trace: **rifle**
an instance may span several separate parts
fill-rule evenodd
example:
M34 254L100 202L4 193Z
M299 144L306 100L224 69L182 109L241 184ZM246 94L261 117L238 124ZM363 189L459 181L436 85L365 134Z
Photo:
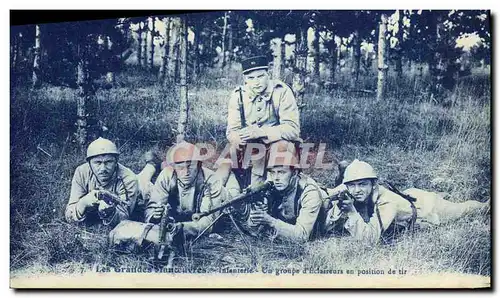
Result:
M178 227L175 223L175 221L169 214L171 207L168 203L164 209L162 217L159 226L159 239L157 247L156 245L157 251L155 255L157 261L162 261L166 251L168 247L168 256L166 260L167 264L167 268L172 266L174 256L177 254L183 255L184 253L183 247L184 243L182 228ZM175 252L174 248L179 248ZM174 247L174 244L178 246Z
M106 202L106 204L111 205L119 205L127 209L129 208L129 205L125 202L119 199L119 197L115 195L109 193L109 192L98 190L97 193L97 199Z
M210 215L219 211L240 203L256 201L257 199L253 196L259 193L268 191L272 189L275 185L270 181L266 181L268 182L251 185L243 190L243 192L225 203L215 208L208 211L193 214L192 217L193 221L197 221L206 216Z
M330 202L334 202L337 201L341 202L348 199L353 201L354 202L356 201L355 197L350 193L346 190L345 190L341 192L327 197L325 200L326 201L330 203Z
M157 257L160 261L162 259L167 245L166 240L166 232L170 232L174 230L175 228L174 224L173 223L173 218L169 217L168 214L171 207L168 203L164 209L163 214L164 215L162 215L159 227L159 238L158 245L159 247Z

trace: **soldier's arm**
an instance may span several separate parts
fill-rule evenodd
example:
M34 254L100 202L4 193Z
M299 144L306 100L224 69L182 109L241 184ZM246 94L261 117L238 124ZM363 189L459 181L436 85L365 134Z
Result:
M78 167L75 171L72 179L70 197L65 210L65 217L66 221L71 222L79 222L84 221L86 217L85 212L85 206L80 206L79 201L86 195L88 195L87 192L84 175L80 167Z
M227 120L226 136L228 140L231 144L235 144L236 141L234 140L238 138L238 130L242 129L241 124L240 109L238 101L239 94L240 90L237 90L232 93L228 103Z
M115 208L112 209L110 213L104 214L101 211L99 214L104 224L113 227L122 221L128 219L133 211L137 198L139 194L138 181L136 175L125 175L118 185L117 193L116 194L121 202L123 202L126 204L115 204Z
M169 167L163 169L157 178L155 184L151 187L151 191L150 200L147 202L145 210L145 222L152 222L152 218L155 208L159 206L166 206L169 195L169 192L171 188L172 172ZM157 222L155 221L156 224L159 220Z
M272 127L262 127L262 129L267 136L262 139L266 143L271 143L282 139L291 141L298 140L300 136L299 110L293 93L287 86L278 86L274 92L278 94L278 98L274 97L273 100L279 100L279 104L278 115L280 124Z
M317 191L309 191L304 194L302 200L302 206L299 212L295 225L289 224L280 220L275 218L271 224L271 227L276 228L277 236L286 239L298 242L304 242L308 241L319 214L322 203L322 199Z
M370 244L374 244L378 242L383 231L388 228L390 224L394 221L397 211L394 205L388 202L384 202L380 203L377 203L380 216L379 220L376 209L368 222L365 222L357 211L347 213L349 214L344 226L351 236L360 241ZM382 221L382 227L379 222Z

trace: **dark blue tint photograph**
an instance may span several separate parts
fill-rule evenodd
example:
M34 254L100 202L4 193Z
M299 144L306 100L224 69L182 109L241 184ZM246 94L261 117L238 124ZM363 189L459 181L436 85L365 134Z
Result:
M26 11L11 11L10 48L10 288L99 288L232 289L236 288L411 289L491 289L492 259L492 152L491 19L489 10L392 10L260 10L178 11L65 11L52 18L48 14L32 18Z

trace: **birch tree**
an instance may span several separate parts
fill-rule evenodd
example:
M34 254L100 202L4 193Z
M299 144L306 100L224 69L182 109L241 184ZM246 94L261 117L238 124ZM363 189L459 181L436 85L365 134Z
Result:
M180 50L179 48L180 56L179 66L180 86L180 110L177 129L177 144L185 140L186 129L188 122L188 113L189 109L188 102L187 77L187 34L188 36L186 19L187 18L183 17L180 22Z
M351 88L356 88L359 77L360 66L361 50L361 46L359 32L357 29L353 32L352 45L352 57L351 80Z
M170 41L170 36L171 18L164 18L163 23L164 21L165 27L165 35L163 43L163 48L161 61L161 65L159 71L159 79L165 84L168 82L167 77L167 73L169 61L169 57Z
M142 64L143 53L142 55L143 49L143 36L142 38L143 29L144 25L142 21L140 23L139 21L138 36L138 45L137 54L138 66L141 67L142 67L143 63Z
M176 71L178 62L179 42L179 34L180 18L176 17L172 19L170 33L171 31L171 42L168 55L169 59L167 75L167 80L175 82Z
M149 64L149 68L152 70L154 67L154 54L155 52L154 39L156 35L155 26L156 17L151 17L151 24L152 22L150 33L150 56L149 54L150 59Z
M228 12L225 12L223 18L222 34L221 47L222 56L221 65L220 63L222 69L223 68L226 66L226 39L228 24Z
M233 27L233 20L232 16L229 11L228 16L228 22L227 33L228 37L227 50L227 61L226 63L229 69L231 67L233 56L233 34L234 36Z
M283 62L284 56L283 58L282 53L283 43L281 38L275 38L271 40L271 46L273 58L273 62L272 77L274 79L283 79Z
M82 151L83 151L87 141L88 133L87 129L88 127L89 109L88 105L92 99L92 91L91 84L92 82L89 71L89 36L81 37L77 45L78 60L77 69L77 84L78 88L77 105L76 139Z
M320 80L320 30L316 23L314 27L313 53L314 61L312 69L312 78L313 82L318 83Z
M379 27L378 46L378 70L377 93L377 100L382 100L385 96L386 78L388 66L386 64L386 44L387 24L388 20L386 15L382 13Z
M142 22L143 29L144 35L143 33L142 52L142 59L141 57L143 67L146 68L148 67L148 52L147 50L149 29L148 22L148 21L147 18L145 22Z
M41 44L41 36L40 25L35 25L35 41L34 52L33 67L32 80L32 84L33 88L35 88L39 87L41 82L40 73L40 66Z
M394 46L395 57L396 55L395 62L395 69L398 76L398 78L402 78L403 73L402 66L402 62L403 54L402 49L403 49L402 45L403 41L403 12L402 10L398 10L396 11L397 17L397 26L398 30L396 34L397 42L395 48Z

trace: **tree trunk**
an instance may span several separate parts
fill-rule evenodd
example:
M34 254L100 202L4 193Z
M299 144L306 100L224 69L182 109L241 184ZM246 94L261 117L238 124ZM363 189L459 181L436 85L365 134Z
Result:
M300 109L304 106L305 79L307 72L306 68L307 66L307 52L308 54L307 41L306 36L304 28L299 28L299 30L296 34L296 38L295 61L295 69L292 81L292 88L296 97L297 103Z
M320 82L320 33L318 28L314 28L314 40L313 44L314 50L314 59L313 70L312 75L313 73L313 80L316 84Z
M402 53L403 31L403 11L401 10L397 10L398 20L397 25L398 23L398 31L396 35L397 40L398 40L395 48L394 48L396 55L396 64L395 66L398 79L401 79L403 74L402 67Z
M13 32L11 32L11 69L12 71L15 70L17 63L17 33Z
M438 50L443 41L442 42L444 31L444 25L440 16L437 16L435 21L436 25L435 45L433 59L430 61L429 66L430 73L432 77L432 83L431 90L433 98L438 98L442 96L443 90L443 83L445 75L447 72L447 64L444 56L442 52Z
M159 72L159 78L165 85L168 81L167 78L167 74L168 66L170 59L169 55L170 43L170 32L171 20L170 18L166 18L165 26L166 28L164 43L162 55L162 60Z
M282 63L282 39L280 38L275 38L271 40L271 41L273 52L273 63L272 78L281 80L283 79L282 74L283 74Z
M331 43L330 53L331 55L331 60L330 75L330 79L332 86L335 82L336 71L337 65L337 57L338 53L337 49L337 45L335 41L335 35L333 35L333 39Z
M146 21L144 24L144 37L142 53L143 57L142 58L143 64L142 64L144 68L148 68L149 64L148 63L148 52L147 50L148 44L149 26L147 20Z
M188 121L188 113L189 109L188 102L187 77L187 34L188 36L187 28L186 19L182 18L181 22L180 43L180 106L180 110L178 122L177 133L177 143L182 142L185 138L186 129Z
M155 28L155 17L152 17L152 26L150 37L151 35L150 46L150 63L149 67L152 71L154 67L154 53L155 51L154 46Z
M40 46L41 35L40 26L36 24L35 28L36 32L35 38L34 55L33 66L32 83L33 88L37 88L39 87L41 82L40 73L40 62L41 44Z
M111 65L109 64L114 62L110 60L106 61L106 62L108 65L108 70L106 74L106 83L110 88L114 83L114 73L111 69L110 71L109 69ZM104 36L104 49L110 53L109 57L112 58L111 54L112 52L112 47L109 36Z
M223 69L226 65L226 45L225 47L226 41L227 30L228 24L227 18L228 19L227 11L224 15L224 19L223 17L224 22L222 34L222 45L221 43L222 51L222 60L221 66Z
M352 47L352 59L353 63L352 70L351 84L351 88L356 88L359 77L360 65L361 52L360 43L359 33L356 29L353 34Z
M281 65L282 64L281 68L285 73L285 70L288 66L286 54L286 50L287 44L285 38L286 35L285 35L282 40L281 53L282 61Z
M18 66L21 56L21 47L22 33L20 32L18 33L16 33L14 40L14 50L13 57L12 68L15 70Z
M229 68L231 67L233 52L233 30L231 22L231 18L229 18L228 29L228 46L227 53L228 51L227 60L227 64Z
M175 48L175 67L174 78L174 82L178 82L180 81L180 77L181 59L181 49L182 37L182 33L180 33L179 36L178 41ZM179 30L182 30L182 25L180 22Z
M140 22L138 32L138 43L137 58L139 67L142 67L142 43L143 39L142 38L143 26L143 22Z
M385 59L386 57L386 40L387 24L388 20L385 14L381 14L381 21L379 26L378 49L378 71L377 94L377 100L385 99L386 83L387 67Z
M88 131L87 133L88 123L87 104L90 99L89 84L90 76L89 78L89 73L87 57L85 48L88 46L84 45L79 45L79 59L77 67L77 84L78 88L77 107L77 121L76 125L77 127L76 138L81 150L83 151L87 141Z
M179 40L178 42L179 36L178 38L179 25L178 18L173 18L171 22L171 45L169 49L168 60L169 58L168 69L168 78L166 78L170 81L174 81L175 83L175 77L177 61L178 46Z
M192 81L196 82L198 78L199 68L199 64L198 66L199 60L199 51L200 37L201 39L199 27L195 24L193 27L194 38L193 39L193 59L192 66L193 64L192 75Z

